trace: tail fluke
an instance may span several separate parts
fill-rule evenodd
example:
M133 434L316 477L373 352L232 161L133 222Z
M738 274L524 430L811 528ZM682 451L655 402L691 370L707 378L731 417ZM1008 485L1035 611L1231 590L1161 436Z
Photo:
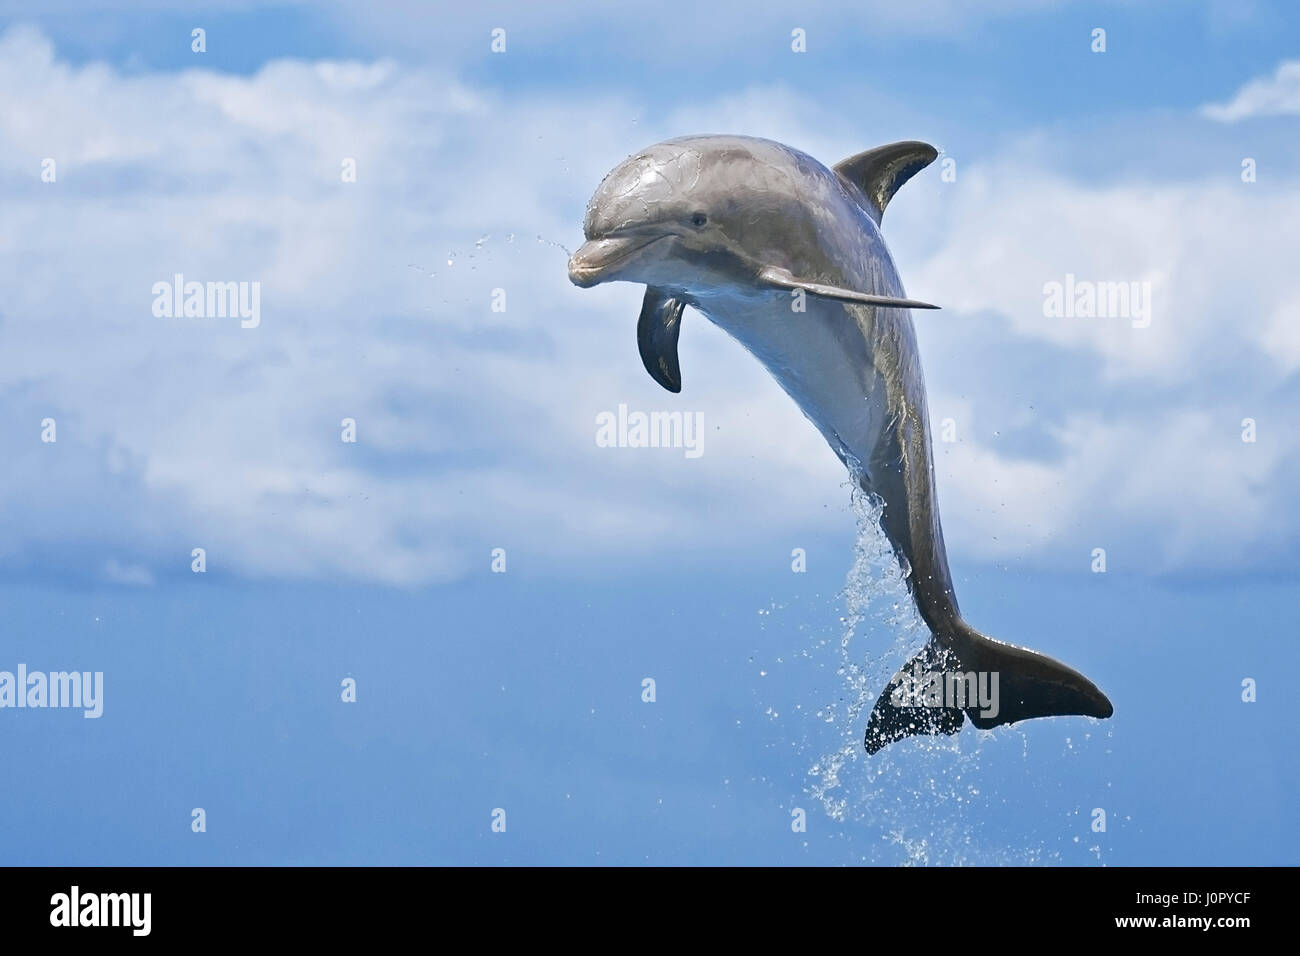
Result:
M994 640L968 628L964 637L965 646L959 652L964 668L1000 674L1000 707L996 717L985 717L979 712L968 710L967 714L975 726L984 729L1037 717L1073 715L1107 718L1113 714L1113 706L1104 693L1086 677L1063 663L1032 650Z
M932 641L913 657L891 681L879 697L869 719L864 741L867 752L872 755L891 742L915 735L953 735L960 731L964 722L964 711L958 708L925 706L916 682L918 675L949 672L955 668L955 657Z
M864 746L873 754L889 743L916 734L954 734L960 731L965 717L981 730L1036 717L1075 715L1106 718L1114 713L1110 701L1091 681L1067 665L1031 650L994 640L963 624L959 633L946 641L933 640L896 675L877 701L867 726Z

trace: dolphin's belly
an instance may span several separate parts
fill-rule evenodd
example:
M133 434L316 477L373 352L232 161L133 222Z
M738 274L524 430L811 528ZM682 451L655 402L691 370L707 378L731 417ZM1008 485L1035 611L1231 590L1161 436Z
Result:
M698 304L708 317L753 353L816 426L840 458L852 468L866 468L887 420L887 396L869 345L869 338L853 311L840 303L806 298L806 312L793 312L788 294L759 298L716 299Z

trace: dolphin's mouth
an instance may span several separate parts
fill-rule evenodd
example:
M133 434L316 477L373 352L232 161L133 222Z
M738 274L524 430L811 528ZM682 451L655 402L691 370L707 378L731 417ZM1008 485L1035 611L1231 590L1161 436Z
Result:
M605 238L587 241L573 254L568 265L569 277L574 284L581 287L590 287L604 280L610 272L638 251L666 236L662 234L650 237L634 236Z

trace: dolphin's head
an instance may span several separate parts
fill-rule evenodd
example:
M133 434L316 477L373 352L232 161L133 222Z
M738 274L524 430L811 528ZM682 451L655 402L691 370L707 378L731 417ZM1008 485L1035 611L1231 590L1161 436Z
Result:
M729 307L739 296L747 305L788 295L792 313L805 297L883 308L935 308L876 288L894 272L877 228L880 212L898 184L934 157L934 150L924 144L904 143L861 154L831 170L807 155L771 141L739 136L699 136L662 142L627 159L604 177L588 206L584 223L585 241L568 264L570 280L582 288L619 280L647 285L637 327L638 347L647 370L656 381L674 393L681 387L677 348L682 310L690 304L745 342L733 317L747 324L754 310ZM859 188L844 177L843 169L866 185Z
M790 152L762 141L710 136L672 140L652 146L622 162L603 179L588 206L584 224L586 242L569 260L569 275L574 284L585 287L616 280L638 282L691 295L753 281L760 270L813 232L807 205L796 201L791 188L795 172ZM779 262L780 267L797 269L800 263Z

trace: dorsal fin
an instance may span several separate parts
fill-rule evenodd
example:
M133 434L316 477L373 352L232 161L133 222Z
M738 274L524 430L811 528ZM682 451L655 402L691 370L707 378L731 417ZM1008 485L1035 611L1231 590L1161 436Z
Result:
M878 147L855 155L836 164L833 168L841 177L863 190L869 202L868 210L879 225L886 206L896 191L911 177L934 161L938 154L934 147L918 141L904 141Z

